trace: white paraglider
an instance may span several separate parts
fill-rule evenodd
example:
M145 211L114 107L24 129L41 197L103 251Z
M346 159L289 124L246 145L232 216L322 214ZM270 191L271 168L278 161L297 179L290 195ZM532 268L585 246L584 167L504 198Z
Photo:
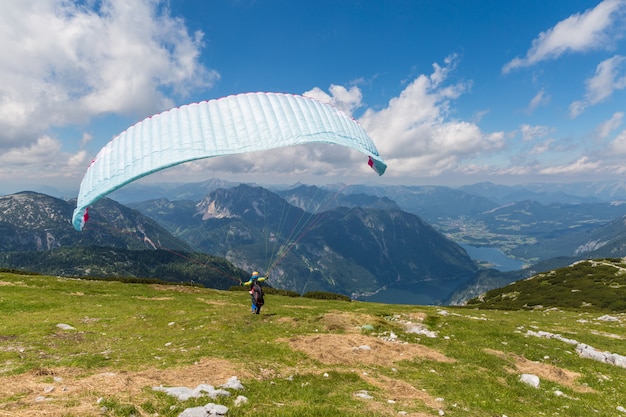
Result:
M178 107L147 118L131 127L113 139L101 149L88 168L82 180L72 221L76 230L82 230L88 218L87 208L100 198L133 181L160 170L193 160L271 149L294 145L317 142L341 145L355 149L368 156L368 164L381 176L387 168L370 137L356 121L339 110L314 99L301 96L276 93L246 93Z

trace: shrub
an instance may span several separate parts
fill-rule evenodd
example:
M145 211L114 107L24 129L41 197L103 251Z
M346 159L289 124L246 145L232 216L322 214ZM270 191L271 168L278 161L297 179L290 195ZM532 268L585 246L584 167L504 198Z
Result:
M302 295L302 297L307 298L315 299L330 300L351 301L350 297L340 294L333 293L329 292L314 291L308 292Z

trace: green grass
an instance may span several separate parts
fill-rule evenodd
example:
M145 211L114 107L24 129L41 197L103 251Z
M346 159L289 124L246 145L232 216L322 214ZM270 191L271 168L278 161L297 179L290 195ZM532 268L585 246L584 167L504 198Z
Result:
M511 310L555 307L586 311L613 311L626 312L626 262L621 258L612 258L581 261L566 267L535 275L530 279L520 280L506 286L489 291L481 297L469 300L468 304L484 308L507 309Z
M441 409L447 416L618 416L617 406L626 407L626 369L578 357L573 346L557 340L526 336L527 330L554 332L605 351L626 355L626 315L614 314L620 321L598 321L603 312L552 309L515 311L479 310L473 308L393 305L298 298L268 293L261 315L250 314L248 293L179 286L151 285L0 273L0 415L22 415L103 416L177 416L186 408L216 402L229 407L229 416L396 416L401 410L416 416L438 416ZM180 368L205 372L184 379L219 385L227 380L213 381L214 375L199 365L207 361L228 366L244 385L246 389L218 399L198 398L182 402L154 389L161 375L168 375L173 386L185 385L174 377ZM112 374L117 382L139 381L140 390L112 390L102 375ZM434 338L406 332L405 321L420 322L438 335ZM518 381L521 373L536 373L542 381L538 390ZM246 405L234 406L238 394L248 397ZM367 400L354 395L364 389L372 398ZM293 341L301 341L308 349L295 349ZM62 322L75 328L66 331L56 326ZM397 342L381 342L393 332ZM330 348L315 341L323 335ZM51 393L42 391L47 386L55 387ZM371 351L358 347L365 342ZM328 359L339 354L339 362Z

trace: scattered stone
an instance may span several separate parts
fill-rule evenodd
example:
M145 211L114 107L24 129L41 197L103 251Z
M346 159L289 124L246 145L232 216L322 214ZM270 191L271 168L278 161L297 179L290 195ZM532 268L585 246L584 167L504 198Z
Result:
M383 340L389 342L397 342L398 340L398 336L392 331L390 331L388 336L386 335L379 337Z
M64 330L77 330L72 326L68 324L60 323L58 323L56 327L61 329Z
M248 398L244 396L240 395L234 400L234 405L236 406L240 406L247 403L248 402Z
M601 362L606 363L617 366L622 368L626 368L626 357L618 354L607 352L601 352L592 347L581 343L576 346L576 350L579 355L584 358L589 358Z
M424 325L413 325L409 324L408 326L407 324L407 333L412 333L416 334L423 335L430 338L436 338L438 333L427 329Z
M524 374L520 375L520 381L526 384L535 388L538 388L540 383L539 377L535 375L529 374Z
M604 321L611 321L611 322L615 321L619 321L620 320L616 317L608 315L604 315L602 316L597 318L597 320Z
M178 415L178 417L205 417L208 415L206 409L203 407L194 407L192 408L188 408Z
M207 411L209 416L220 416L225 415L228 413L228 409L226 406L218 404L210 403L204 406Z
M228 413L228 408L222 405L211 403L204 406L185 409L183 412L178 415L178 417L204 417L223 416Z
M626 356L608 352L601 352L590 346L572 339L566 338L558 334L553 334L548 332L542 331L537 332L531 330L527 331L527 335L531 336L547 338L553 338L576 346L576 351L581 357L591 359L623 368L626 368Z
M240 382L236 376L233 376L228 379L228 381L224 384L219 387L226 389L242 390L245 388L244 387L241 382Z
M373 399L373 395L372 397L367 390L361 390L357 392L354 395L360 398L367 399Z
M207 384L200 384L194 390L186 387L153 387L153 390L165 392L165 393L176 398L180 401L186 401L192 398L198 398L206 395L213 399L217 398L219 396L229 396L231 393L223 389L216 389L212 386Z

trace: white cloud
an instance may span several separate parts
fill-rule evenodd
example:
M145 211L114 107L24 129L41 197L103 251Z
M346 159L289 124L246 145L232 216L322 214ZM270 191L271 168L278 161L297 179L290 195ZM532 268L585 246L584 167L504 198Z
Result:
M444 84L456 64L457 56L452 56L446 59L444 67L434 63L432 75L419 75L396 97L390 100L387 107L379 111L368 109L359 120L374 140L381 154L390 163L389 175L413 175L428 176L437 175L447 170L457 169L461 161L481 153L501 148L504 144L504 134L500 132L489 134L483 133L477 125L469 122L450 120L451 102L467 90L468 84L461 83L449 85Z
M621 36L625 24L623 19L626 8L626 0L604 0L595 7L584 12L575 14L559 22L552 28L539 34L533 42L531 47L523 58L517 57L502 67L502 72L507 73L517 68L530 66L545 60L557 58L567 52L582 52L610 48L615 40Z
M330 104L351 116L354 110L362 106L362 94L359 88L355 86L353 86L349 89L339 85L331 85L329 89L330 95L317 87L314 88L304 93L303 96L313 98L327 104Z
M93 136L89 133L85 132L82 136L81 143L80 141L81 146L83 146L90 142L93 138Z
M543 168L539 170L538 174L547 174L551 175L560 174L566 174L570 175L583 174L595 171L602 167L602 162L594 160L586 156L584 156L571 163L567 164Z
M522 135L522 139L525 141L531 141L537 138L541 138L546 136L550 133L551 129L547 126L532 126L527 124L523 124L525 125L520 126L520 131Z
M154 0L104 0L100 2L77 2L61 0L21 0L0 2L0 49L11 52L0 55L0 147L21 146L35 141L51 127L85 123L95 116L109 113L147 115L171 106L173 94L184 94L187 89L210 86L219 76L216 72L208 70L197 61L202 43L202 33L189 34L182 20L171 17L162 2Z
M622 130L616 137L611 144L609 148L612 155L622 157L626 154L626 130Z
M19 147L12 148L5 152L0 153L0 181L8 185L17 182L32 180L38 181L44 178L58 178L77 177L79 172L83 172L87 164L87 151L81 150L74 154L63 152L61 142L47 135L43 135L38 138L36 142Z
M538 155L543 154L549 151L554 141L550 139L538 144L537 144L530 150L528 154L531 155Z
M432 73L418 76L398 96L391 99L385 108L378 110L368 108L358 120L374 141L381 155L390 165L385 177L398 177L410 175L432 176L451 170L457 170L463 161L485 152L491 152L504 147L505 135L501 132L489 134L482 132L476 124L451 118L453 101L467 91L469 83L447 84L449 75L457 63L457 56L453 55L445 59L445 65L434 64ZM241 155L231 162L213 161L210 165L226 172L247 172L261 175L266 173L302 175L320 175L344 177L353 174L358 176L364 173L371 174L371 170L364 162L363 155L343 147L323 144L293 147L268 152ZM329 103L349 113L363 105L361 90L355 86L348 88L333 84L327 92L318 87L308 90L304 95Z
M570 115L573 119L580 114L589 106L597 104L605 100L612 95L614 91L626 88L626 72L624 66L626 62L626 57L617 55L603 61L597 66L594 76L586 80L586 90L585 99L573 102L570 106Z
M541 89L531 100L529 104L528 109L529 112L533 112L537 107L542 106L548 104L550 100L550 96L545 93L544 89Z
M602 123L596 128L596 132L599 139L605 139L622 124L624 117L624 112L617 112L612 115L611 119L608 120Z
M49 161L49 157L57 155L61 149L61 143L47 135L38 138L36 143L28 144L27 146L14 148L6 152L0 153L0 162L2 165L15 166L31 165L38 166Z

